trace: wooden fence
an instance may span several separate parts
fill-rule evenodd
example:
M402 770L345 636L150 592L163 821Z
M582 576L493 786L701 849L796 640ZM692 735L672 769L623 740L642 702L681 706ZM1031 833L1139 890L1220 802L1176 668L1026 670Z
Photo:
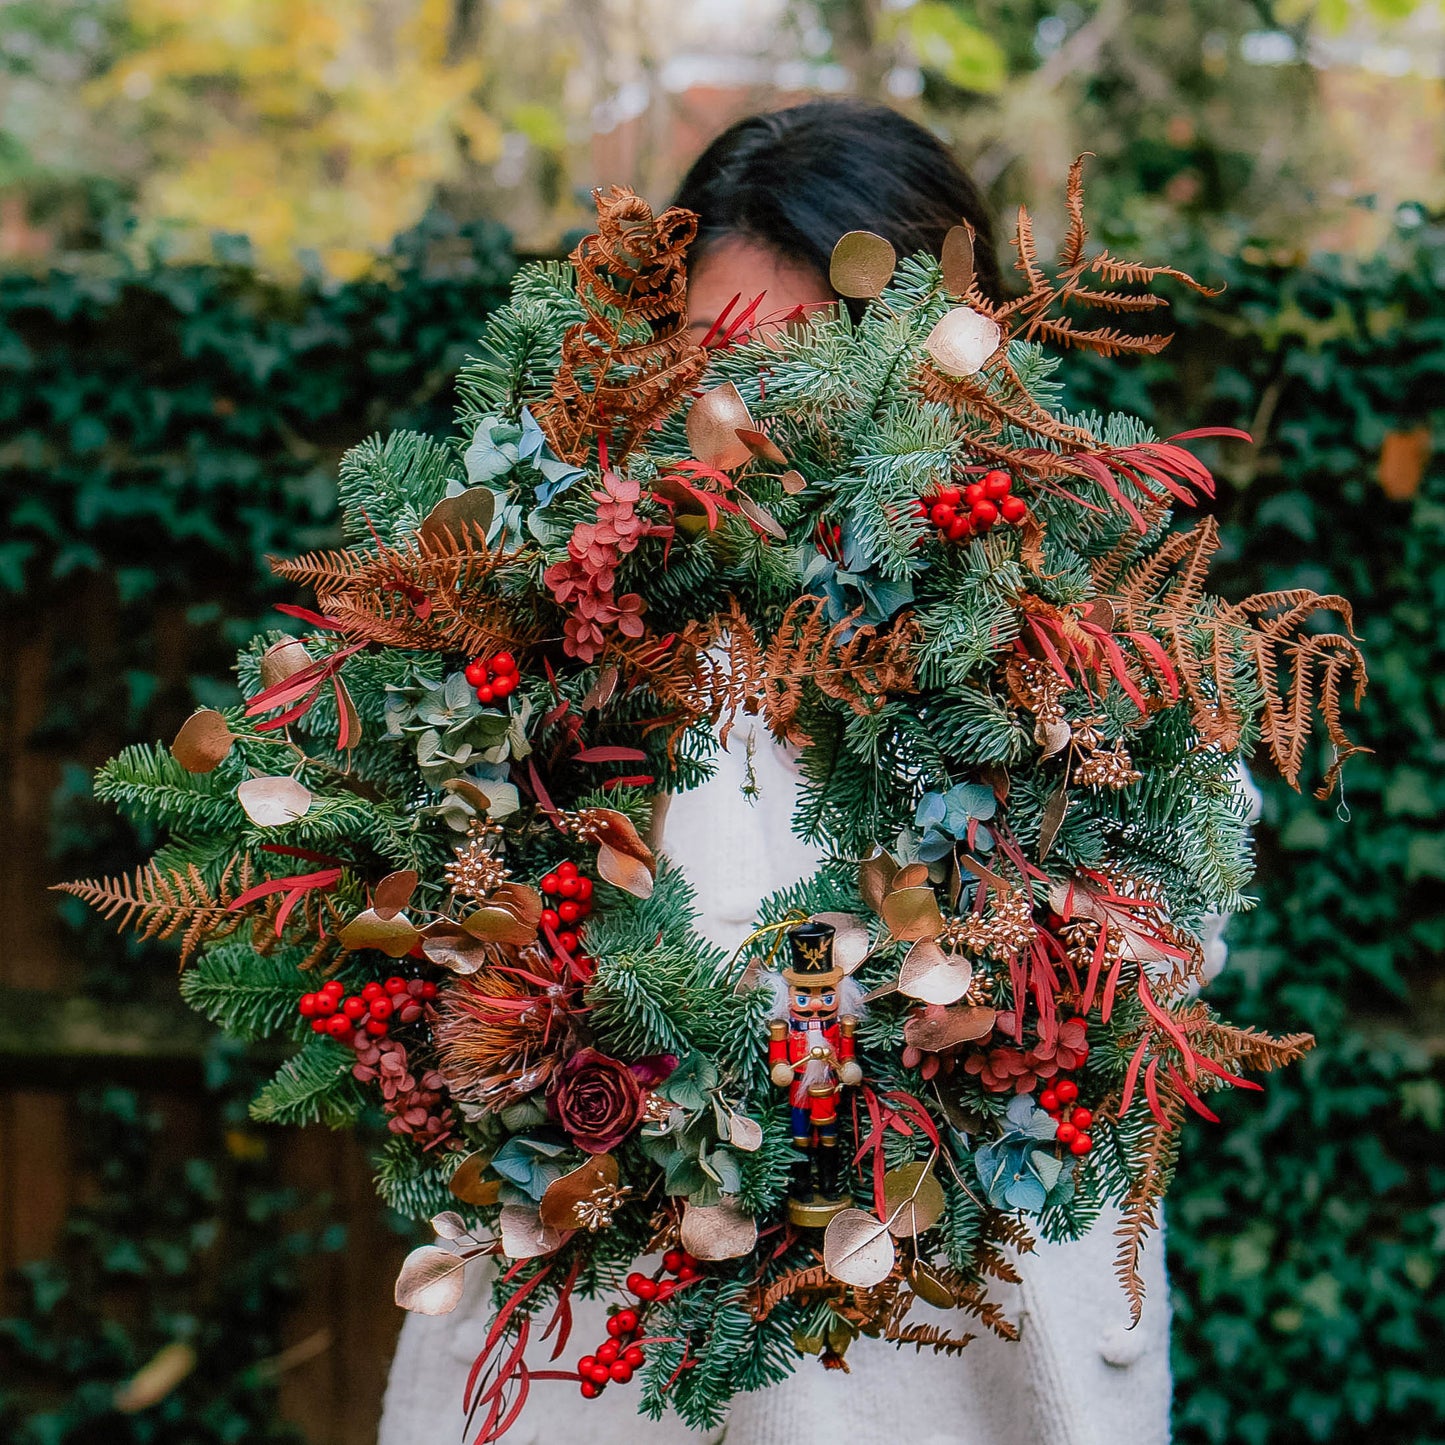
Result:
M80 586L65 607L14 620L0 655L0 836L4 841L0 902L4 946L0 948L0 1278L11 1283L4 1306L12 1306L15 1268L53 1255L70 1206L94 1195L96 1161L78 1156L74 1091L83 1085L112 1080L141 1088L146 1103L165 1118L167 1145L181 1157L215 1106L201 1091L201 1061L208 1028L176 999L172 1010L141 1004L104 1008L78 994L81 971L47 890L60 868L49 856L51 798L67 759L94 765L123 741L102 727L79 748L46 744L46 717L60 645L81 646L89 673L102 680L114 649L118 612L109 582L98 576ZM301 1428L309 1445L359 1445L374 1438L387 1367L402 1317L391 1300L391 1281L407 1245L385 1226L363 1147L353 1136L319 1129L269 1131L268 1145L279 1152L281 1178L307 1199L330 1196L331 1218L348 1228L346 1253L313 1256L304 1263L305 1303L287 1323L280 1359L282 1414ZM180 610L156 630L156 671L174 696L177 717L187 713L187 663L194 637Z

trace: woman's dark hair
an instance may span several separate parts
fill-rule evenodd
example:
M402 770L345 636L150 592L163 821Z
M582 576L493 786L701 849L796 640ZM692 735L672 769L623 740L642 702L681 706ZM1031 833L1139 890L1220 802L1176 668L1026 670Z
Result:
M947 231L965 218L975 231L975 272L980 291L997 298L1000 284L991 217L975 184L945 146L926 129L887 107L853 99L822 99L740 120L712 141L685 176L673 203L698 213L699 227L693 262L726 237L756 241L827 276L834 244L849 230L868 230L887 238L901 257L923 251L939 255Z

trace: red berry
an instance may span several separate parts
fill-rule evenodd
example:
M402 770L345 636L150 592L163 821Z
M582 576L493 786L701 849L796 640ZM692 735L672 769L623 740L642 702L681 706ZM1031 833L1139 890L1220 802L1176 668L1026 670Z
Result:
M972 529L968 517L955 517L954 521L947 527L944 534L949 542L958 542L964 540L970 533Z
M613 1381L623 1384L629 1382L633 1374L633 1368L623 1360L618 1360L611 1366L610 1373Z
M475 694L478 701L484 704L489 704L493 702L495 698L495 693L493 688L490 683L485 683L475 688Z
M1016 524L1024 518L1028 511L1027 505L1022 498L1012 495L1003 498L999 504L1001 517L1009 524Z
M391 976L385 980L383 987L387 994L397 994L406 992L408 988L408 981L400 976Z
M591 899L593 892L593 881L585 876L578 875L576 897L578 901L584 903Z
M559 877L574 877L579 876L578 864L570 860L565 860L558 867L556 871Z
M543 876L540 885L541 891L545 894L554 895L559 893L560 881L558 872L552 872Z
M642 1301L649 1302L656 1298L659 1284L650 1278L643 1276L633 1289L633 1293Z
M575 899L581 880L576 874L563 877L559 877L558 884L558 890L561 897Z
M504 651L496 654L490 661L491 671L495 674L516 674L518 670L516 662L510 653Z
M937 502L930 508L930 519L935 526L946 529L955 519L956 515L954 507L942 502Z
M997 502L1009 494L1012 486L1012 478L1007 472L1000 470L991 470L981 480L985 497Z
M326 1031L333 1037L339 1039L349 1036L353 1030L350 1020L343 1014L336 1014L327 1020Z
M1050 1114L1058 1110L1060 1101L1056 1090L1051 1088L1043 1091L1039 1096L1039 1105Z
M680 1250L670 1249L663 1256L663 1266L669 1273L676 1273L681 1267L685 1259L684 1253Z
M595 1361L589 1372L591 1380L599 1386L605 1385L610 1379L610 1366L600 1361Z
M487 682L487 669L482 659L476 659L467 665L463 672L468 683L475 688Z
M436 998L438 991L437 985L433 982L428 980L421 983L420 996L425 1001L431 1001Z
M979 530L985 530L992 526L998 519L999 514L997 504L985 498L979 501L972 509L972 518L975 528Z
M625 1283L626 1290L635 1295L638 1293L638 1288L648 1277L639 1272L633 1272L627 1276Z
M609 1323L609 1332L611 1332L611 1325L615 1322L619 1327L618 1333L629 1334L636 1330L639 1319L637 1312L630 1308L625 1308L614 1315Z
M311 1019L311 1027L314 1033L322 1034L328 1032L329 1019L321 1017L316 1017Z
M345 991L343 983L338 979L330 979L323 986L321 992L335 997L339 1000Z
M575 900L569 899L561 903L557 911L559 917L562 922L570 925L577 923L581 916L581 910Z
M1087 1133L1078 1133L1069 1145L1070 1152L1075 1155L1084 1155L1091 1151L1093 1144L1091 1136Z
M1072 1123L1065 1121L1057 1124L1056 1136L1059 1142L1068 1145L1073 1143L1079 1136L1079 1131Z
M982 483L969 483L964 489L963 494L965 503L971 508L976 507L979 502L985 499L985 492Z
M674 1294L676 1290L676 1283L670 1279L657 1282L654 1299L660 1303L668 1301Z
M608 1339L599 1346L596 1352L596 1360L604 1365L609 1366L620 1356L621 1347L616 1339Z
M963 495L960 487L949 485L939 489L936 494L937 499L951 506L956 507L961 503Z
M347 997L342 1006L342 1011L348 1019L358 1020L365 1016L368 1010L368 1002L359 996Z
M1066 1078L1057 1081L1054 1086L1054 1091L1061 1102L1066 1103L1072 1103L1078 1096L1078 1085L1073 1081Z
M634 1370L640 1367L645 1362L645 1353L639 1345L631 1345L623 1352L622 1359L628 1366Z
M1089 1109L1080 1107L1073 1110L1070 1121L1080 1131L1088 1130L1093 1121L1093 1113Z
M548 908L543 910L540 921L542 925L556 931L560 925L560 915L557 909Z
M364 985L361 994L362 998L369 1002L374 999L382 997L385 991L383 985L377 981L371 981Z
M394 1010L394 1004L390 999L384 996L372 998L367 1006L372 1019L384 1021L390 1018Z
M317 1013L317 994L309 993L302 996L298 1002L298 1012L304 1017L311 1018Z
M929 516L930 509L932 504L929 498L925 497L920 497L915 500L914 508L915 515L920 518L925 519Z
M389 1032L389 1025L385 1020L374 1018L368 1018L364 1024L365 1033L373 1037L383 1037Z
M578 936L574 931L563 931L558 936L558 943L563 952L571 954L577 949L579 941Z
M580 1358L577 1365L579 1375L586 1379L591 1367L595 1362L595 1356L589 1354Z
M590 1379L583 1379L580 1384L580 1392L584 1398L592 1399L596 1398L601 1394L601 1388Z
M677 1278L679 1282L684 1283L690 1282L699 1278L699 1271L692 1262L685 1262L677 1272Z
M490 685L494 695L498 699L505 699L515 690L519 680L515 674L505 674L494 679Z

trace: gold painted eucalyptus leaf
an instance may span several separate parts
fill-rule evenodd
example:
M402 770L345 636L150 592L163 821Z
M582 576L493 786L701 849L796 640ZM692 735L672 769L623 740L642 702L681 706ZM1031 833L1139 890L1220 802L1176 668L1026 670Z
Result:
M871 948L871 943L867 924L855 915L839 912L822 912L812 915L812 921L831 925L835 931L833 950L834 964L846 974L852 974L867 958Z
M485 1151L475 1151L466 1157L453 1173L448 1186L452 1194L463 1202L478 1206L488 1206L498 1202L501 1180L484 1178L484 1172L489 1167L491 1156Z
M940 1309L952 1309L957 1303L951 1290L933 1267L924 1260L914 1260L908 1271L908 1281L915 1294L927 1304Z
M1045 804L1040 824L1037 852L1040 863L1044 860L1051 850L1066 816L1069 807L1068 778L1066 773Z
M943 1189L928 1161L914 1161L887 1172L884 1179L884 1204L888 1219L888 1228L895 1237L908 1238L925 1232L941 1219L945 1210L945 1198Z
M859 890L864 903L876 913L881 915L883 902L898 871L898 864L886 850L876 849L859 865Z
M893 937L901 941L911 941L934 938L943 930L944 922L932 887L918 886L898 889L888 894L882 901L881 914Z
M946 234L940 256L943 281L948 291L954 296L961 299L968 291L973 281L975 272L974 239L972 228L965 223L951 228Z
M640 899L648 899L653 892L654 880L652 872L643 862L604 843L599 846L597 865L599 875L607 882Z
M313 795L306 787L290 776L265 776L246 779L237 788L237 797L243 809L252 822L261 827L278 827L304 816L311 806Z
M381 919L389 920L408 905L419 881L419 874L414 870L407 869L393 872L385 876L376 886L372 894L372 908Z
M513 1260L533 1258L548 1254L557 1249L563 1241L561 1234L543 1224L536 1209L521 1205L504 1205L500 1212L498 1223L502 1253Z
M397 1305L413 1313L435 1316L450 1313L460 1301L463 1293L466 1258L436 1245L426 1245L413 1250L404 1261L395 1283L394 1298Z
M365 909L349 921L338 934L339 941L348 950L375 949L392 958L406 956L422 936L414 925L402 915L396 914L384 918L373 909Z
M260 663L260 679L264 690L272 687L310 666L314 660L303 643L293 637L275 642L263 652Z
M694 457L708 466L727 471L740 467L752 459L753 451L738 434L740 430L755 433L756 425L740 393L731 381L704 393L693 402L686 420L686 433Z
M903 1029L904 1043L928 1052L943 1052L960 1044L984 1038L993 1030L997 1015L996 1010L986 1007L962 1007L948 1008L934 1007L913 1015L905 1021Z
M578 1214L578 1207L598 1189L615 1190L619 1179L619 1168L616 1160L611 1154L600 1154L588 1158L583 1164L554 1180L546 1187L538 1209L539 1220L544 1228L560 1232L584 1228L584 1223Z
M887 286L893 275L897 262L896 250L886 238L866 230L846 232L836 243L830 258L830 283L840 296L859 299L877 298Z
M905 958L898 979L898 988L903 994L929 1004L945 1005L953 1003L963 997L972 982L973 966L966 954L946 952L935 938L927 937L914 942Z
M729 1110L727 1117L728 1125L728 1142L734 1147L744 1152L756 1152L762 1145L764 1136L762 1126L748 1115Z
M434 1215L430 1221L435 1234L442 1239L453 1240L468 1236L470 1231L464 1219L455 1211L447 1210Z
M171 754L186 771L193 774L204 774L213 771L229 753L236 739L223 715L214 709L206 709L194 713L183 723L171 745Z
M956 377L967 377L979 372L1000 347L1002 335L998 322L966 306L959 306L949 311L937 322L924 343L924 349L940 371Z
M757 1241L757 1226L753 1218L742 1211L733 1199L725 1196L717 1205L699 1206L689 1201L685 1203L680 1235L683 1247L699 1259L717 1261L741 1257L750 1253Z
M469 525L484 536L490 527L495 513L495 496L486 486L469 487L455 496L445 497L434 506L419 526L417 536L425 543L435 545L444 543L447 533L460 542L464 539Z
M895 1246L887 1225L862 1209L850 1208L842 1211L830 1221L825 1232L823 1250L825 1267L832 1276L846 1284L865 1289L874 1287L891 1273L896 1257Z

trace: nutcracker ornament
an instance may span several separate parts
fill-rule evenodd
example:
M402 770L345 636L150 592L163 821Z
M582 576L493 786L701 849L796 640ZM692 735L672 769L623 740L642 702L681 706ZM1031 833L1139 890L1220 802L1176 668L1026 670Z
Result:
M833 961L834 927L812 920L789 931L790 966L764 977L776 997L770 1030L769 1061L773 1084L789 1090L793 1143L805 1156L796 1169L787 1211L794 1225L820 1228L851 1203L843 1186L838 1138L838 1116L843 1089L859 1084L863 1075L856 1060L855 1031L861 1008L861 988Z

